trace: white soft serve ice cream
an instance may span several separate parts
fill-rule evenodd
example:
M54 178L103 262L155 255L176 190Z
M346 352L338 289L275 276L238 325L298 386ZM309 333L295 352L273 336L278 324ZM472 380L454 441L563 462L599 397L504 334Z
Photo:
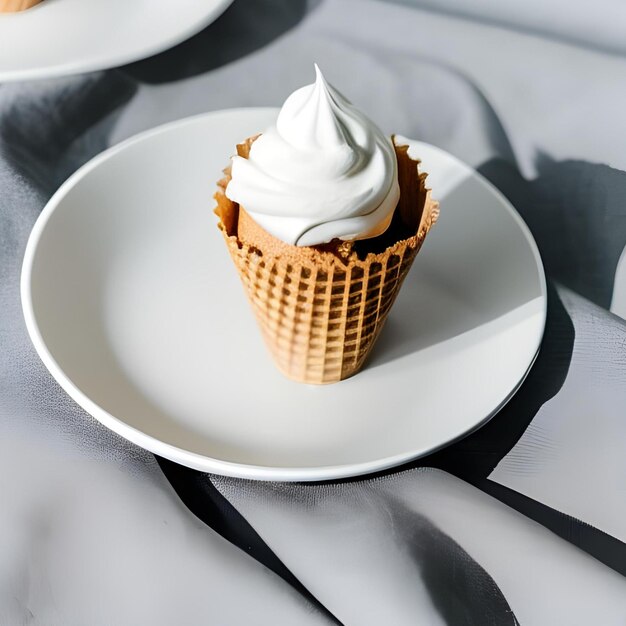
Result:
M298 89L288 97L279 114L275 125L266 130L252 145L248 158L233 156L231 179L226 189L227 197L240 204L261 227L284 242L300 246L310 246L328 242L333 239L352 240L376 236L388 228L400 195L398 183L395 151L390 139L342 95L325 81L316 65L316 83Z

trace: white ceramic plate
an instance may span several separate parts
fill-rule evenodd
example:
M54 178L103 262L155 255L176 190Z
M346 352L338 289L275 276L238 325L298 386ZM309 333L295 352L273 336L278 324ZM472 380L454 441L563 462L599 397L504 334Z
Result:
M545 323L546 289L539 253L526 226L501 194L470 168L436 147L411 141L411 152L423 159L435 196L441 200L441 217L418 256L366 368L351 379L327 386L309 386L288 381L275 369L265 349L211 210L215 184L236 142L266 127L277 115L274 109L244 109L211 113L170 124L142 134L104 152L75 173L51 199L35 225L27 247L22 276L22 298L29 333L44 363L72 398L105 425L131 441L169 459L200 470L257 479L322 480L366 473L393 466L436 450L482 425L509 399L524 378L538 351Z
M232 0L45 0L40 4L21 13L0 14L0 82L48 78L117 66L150 56L175 45L198 32L214 20L231 4Z

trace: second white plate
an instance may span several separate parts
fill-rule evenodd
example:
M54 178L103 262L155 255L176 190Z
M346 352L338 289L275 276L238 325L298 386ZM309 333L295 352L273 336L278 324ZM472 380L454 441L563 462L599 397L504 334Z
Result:
M0 82L48 78L114 67L147 57L175 45L198 32L213 21L231 4L232 0L178 0L174 2L163 0L44 0L40 4L23 12L0 15Z
M68 393L103 424L135 443L165 457L200 470L250 478L282 480L321 480L373 472L432 452L482 425L506 402L522 382L537 353L546 321L546 289L540 258L528 228L502 195L470 168L436 147L411 141L411 152L421 158L435 197L441 200L441 217L418 256L366 368L353 378L328 386L307 386L284 379L271 363L212 214L212 193L236 142L265 128L277 115L274 109L247 109L212 113L170 124L131 139L101 154L72 176L47 204L29 239L23 270L22 295L28 330L43 361Z

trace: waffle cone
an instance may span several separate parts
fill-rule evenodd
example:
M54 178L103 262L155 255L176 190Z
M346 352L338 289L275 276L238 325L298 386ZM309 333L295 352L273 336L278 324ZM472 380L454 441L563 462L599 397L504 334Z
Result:
M25 10L38 4L43 0L0 0L0 13L7 12L16 12Z
M333 383L351 376L361 368L382 328L407 273L428 232L438 218L438 203L432 200L425 183L426 174L417 172L419 162L408 156L408 146L399 146L395 144L401 197L390 227L382 236L357 242L341 242L337 240L321 246L299 247L282 242L265 231L236 203L228 199L224 192L230 178L230 168L225 169L226 176L218 183L216 215L223 235L266 343L279 370L294 381L317 384ZM247 157L254 137L237 146L238 155Z

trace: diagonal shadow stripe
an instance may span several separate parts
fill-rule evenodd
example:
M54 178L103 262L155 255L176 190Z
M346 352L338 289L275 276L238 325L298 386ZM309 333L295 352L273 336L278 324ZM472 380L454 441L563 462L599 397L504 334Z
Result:
M214 487L208 475L179 465L156 455L156 461L181 500L194 515L226 539L279 576L289 584L334 624L341 626L341 622L299 581L230 502Z
M626 545L614 537L592 526L561 512L500 484L487 479L483 479L473 484L478 488L552 531L560 537L575 545L609 567L626 577Z
M424 516L410 509L405 503L398 499L394 499L393 506L388 508L394 519L393 526L405 530L402 536L402 548L408 551L410 556L420 572L434 605L445 623L451 626L519 626L518 621L496 582L482 566L477 562L455 541Z

